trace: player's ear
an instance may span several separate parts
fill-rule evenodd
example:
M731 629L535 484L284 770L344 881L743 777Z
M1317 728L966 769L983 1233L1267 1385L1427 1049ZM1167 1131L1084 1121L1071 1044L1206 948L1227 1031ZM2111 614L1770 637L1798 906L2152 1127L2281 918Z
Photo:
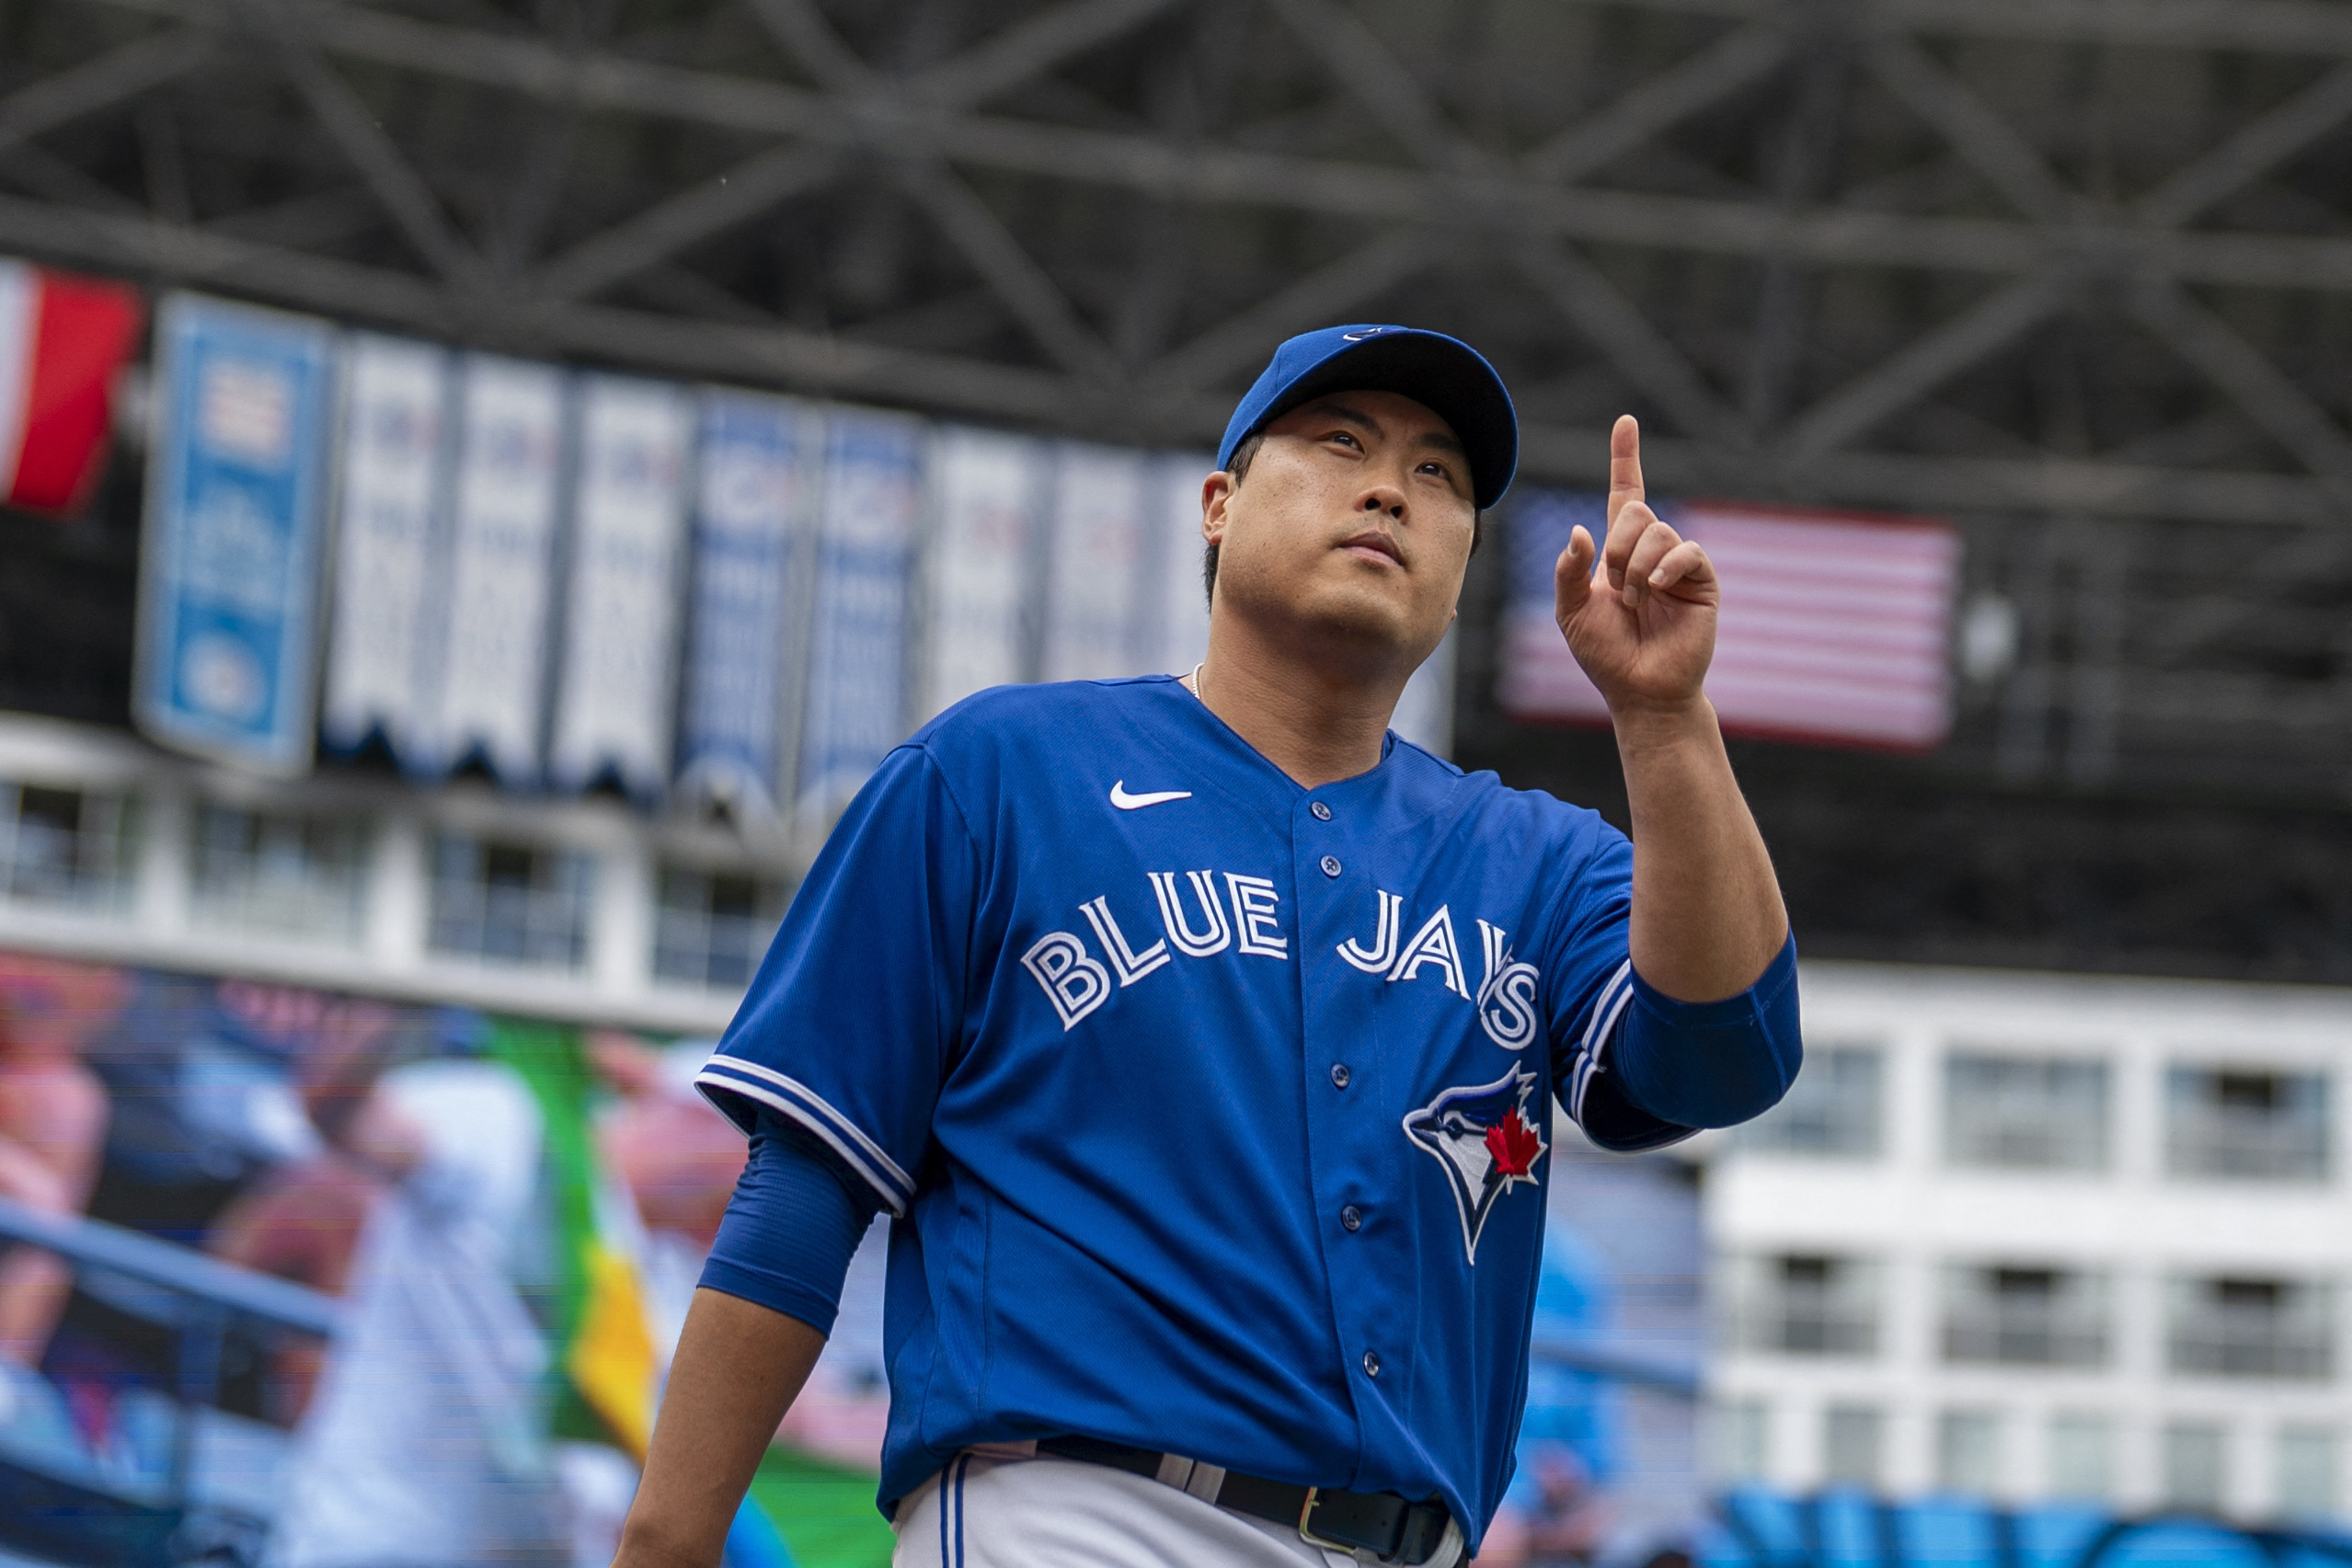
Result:
M1233 476L1225 471L1210 474L1203 482L1201 533L1204 543L1214 545L1221 543L1226 527L1228 504L1235 487Z

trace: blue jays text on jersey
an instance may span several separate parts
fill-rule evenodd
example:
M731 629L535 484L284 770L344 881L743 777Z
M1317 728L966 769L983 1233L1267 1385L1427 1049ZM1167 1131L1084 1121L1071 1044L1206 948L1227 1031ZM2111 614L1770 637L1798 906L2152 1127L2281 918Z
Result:
M1286 777L1168 677L986 692L942 715L890 757L843 818L794 902L745 1003L699 1083L739 1124L776 1114L821 1140L894 1216L885 1335L892 1393L881 1494L887 1506L969 1444L1074 1434L1180 1453L1276 1480L1444 1498L1474 1540L1509 1481L1541 1242L1550 1105L1555 1095L1606 1145L1641 1148L1681 1134L1672 1093L1636 1098L1609 1068L1609 1047L1647 995L1626 959L1630 847L1593 814L1459 770L1393 738L1378 768L1310 791ZM1758 1051L1752 997L1701 1017L1761 1110L1793 1073L1795 1036Z

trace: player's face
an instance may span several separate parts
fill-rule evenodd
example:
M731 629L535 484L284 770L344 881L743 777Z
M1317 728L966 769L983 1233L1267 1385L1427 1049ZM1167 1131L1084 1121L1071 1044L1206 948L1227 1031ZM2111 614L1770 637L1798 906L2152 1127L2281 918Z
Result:
M1311 402L1273 420L1243 483L1214 475L1205 490L1204 534L1220 544L1216 601L1218 612L1286 623L1360 647L1368 656L1419 661L1436 647L1455 611L1473 535L1472 478L1463 447L1448 423L1415 399L1386 392L1343 392Z

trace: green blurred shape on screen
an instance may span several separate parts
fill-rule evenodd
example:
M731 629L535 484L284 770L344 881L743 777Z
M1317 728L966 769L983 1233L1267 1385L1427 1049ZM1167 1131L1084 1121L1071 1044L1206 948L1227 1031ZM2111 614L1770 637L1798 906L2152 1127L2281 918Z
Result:
M896 1539L876 1506L877 1476L870 1472L838 1465L779 1445L768 1449L751 1485L750 1495L787 1543L798 1568L888 1568Z

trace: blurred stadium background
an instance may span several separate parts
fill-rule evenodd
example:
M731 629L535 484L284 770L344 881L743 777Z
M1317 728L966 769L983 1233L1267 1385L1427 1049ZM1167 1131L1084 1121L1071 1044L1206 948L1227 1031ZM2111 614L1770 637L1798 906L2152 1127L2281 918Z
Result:
M359 1105L459 1127L519 1116L544 1154L500 1221L546 1238L538 1256L461 1287L523 1304L556 1368L518 1386L545 1462L501 1477L511 1560L598 1561L674 1295L729 1173L676 1071L720 1026L830 818L879 753L944 704L989 682L1188 668L1203 633L1187 509L1232 401L1283 335L1338 320L1403 320L1466 338L1504 371L1526 421L1522 479L1474 565L1460 626L1398 724L1463 764L1622 814L1614 750L1543 626L1542 565L1603 476L1609 419L1639 414L1653 488L1755 587L1727 612L1718 692L1805 949L1811 1063L1791 1103L1749 1134L1635 1162L1561 1151L1540 1393L1507 1561L2229 1562L2324 1551L2346 1504L2344 1069L2352 1059L2352 6L2334 0L0 0L0 1222L43 1245L0 1257L0 1542L45 1562L258 1562L288 1496L311 1498L280 1560L335 1563L312 1391L374 1278L357 1238L399 1187L352 1170ZM846 1322L823 1394L795 1417L730 1562L873 1562L889 1548L864 1494L878 1348Z

